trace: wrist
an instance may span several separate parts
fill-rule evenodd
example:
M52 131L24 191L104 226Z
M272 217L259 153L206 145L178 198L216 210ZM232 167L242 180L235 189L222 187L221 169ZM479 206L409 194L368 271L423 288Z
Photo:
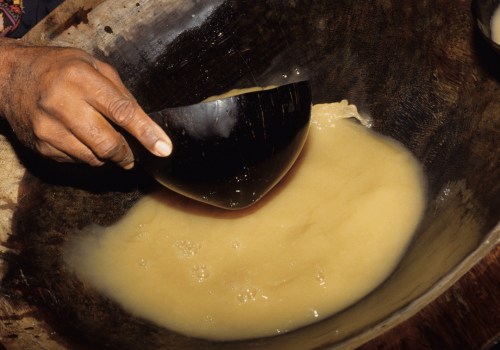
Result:
M21 57L19 48L20 49L31 45L19 40L10 38L0 37L0 91L2 91L2 96L0 99L0 117L4 118L9 115L9 103L11 95L16 88L15 86L12 86L12 80L19 65L19 61Z

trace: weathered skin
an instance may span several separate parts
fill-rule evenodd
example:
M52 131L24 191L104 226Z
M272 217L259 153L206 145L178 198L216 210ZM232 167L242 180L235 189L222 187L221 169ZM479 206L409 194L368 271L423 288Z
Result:
M0 114L7 119L19 139L27 146L50 158L60 162L84 162L94 166L102 165L107 161L111 161L126 169L134 167L133 153L122 135L113 128L110 122L117 124L132 134L149 150L157 156L169 156L172 146L169 138L145 113L125 86L114 68L79 49L32 46L12 39L0 38L0 87L2 94L0 101Z

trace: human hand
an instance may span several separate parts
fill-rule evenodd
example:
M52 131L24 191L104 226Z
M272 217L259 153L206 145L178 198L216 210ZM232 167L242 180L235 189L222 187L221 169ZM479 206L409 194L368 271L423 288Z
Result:
M147 116L124 85L115 69L81 50L72 48L36 47L9 39L1 38L0 43L0 114L7 119L17 136L24 144L45 156L61 162L84 162L94 166L102 165L105 161L111 161L127 169L134 166L134 156L129 146L122 135L112 127L111 123L118 125L140 141L149 151L158 156L167 156L171 153L172 145L170 140L161 128Z

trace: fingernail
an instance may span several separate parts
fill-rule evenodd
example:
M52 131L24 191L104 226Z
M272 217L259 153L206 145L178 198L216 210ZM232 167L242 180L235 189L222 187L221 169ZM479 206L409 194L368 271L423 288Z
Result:
M122 167L126 170L129 170L133 168L134 166L134 162L131 162L126 164Z
M161 140L160 140L156 142L154 146L154 151L156 155L160 156L165 157L171 154L172 150L172 146L166 142Z

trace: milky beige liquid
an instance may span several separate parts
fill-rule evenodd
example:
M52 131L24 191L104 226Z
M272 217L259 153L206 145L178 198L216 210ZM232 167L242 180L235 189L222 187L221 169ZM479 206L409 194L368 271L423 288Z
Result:
M277 87L278 86L271 85L270 86L262 87L252 87L239 89L235 89L231 90L219 95L215 95L208 98L203 101L205 102L209 102L234 96L238 95L242 95L248 93L272 89Z
M95 232L85 232L67 248L67 260L79 275L133 314L180 333L196 337L221 340L231 340L279 334L322 319L346 307L363 297L383 281L394 268L408 244L421 216L424 206L424 193L420 168L409 152L393 141L379 136L351 120L336 120L329 111L338 111L339 103L320 111L316 105L312 114L313 122L305 149L289 175L268 195L254 206L242 211L228 211L199 204L168 192L158 193L141 199L120 222L109 228L94 228Z

